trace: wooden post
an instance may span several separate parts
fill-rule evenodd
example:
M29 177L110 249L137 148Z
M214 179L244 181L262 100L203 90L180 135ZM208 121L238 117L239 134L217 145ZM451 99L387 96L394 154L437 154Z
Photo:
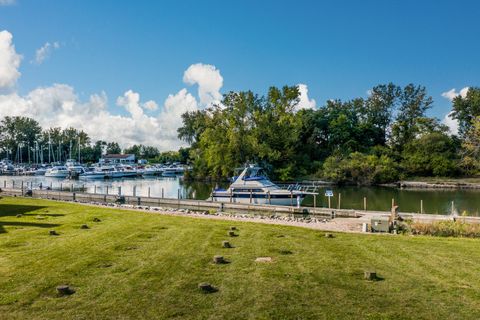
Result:
M148 188L148 198L150 198L151 194L151 190L149 186Z
M250 190L250 204L252 203L252 199L253 193L252 195L253 192L251 188Z
M71 184L71 192L74 192L74 186L75 185Z
M63 191L63 184L61 182L60 187L60 191Z
M6 180L4 180L4 188L6 188Z
M15 187L15 182L16 181L12 180L12 189L16 188Z
M164 197L164 188L162 188L161 193L162 200Z
M338 198L338 209L342 208L341 207L341 193L339 193Z
M367 209L367 199L368 198L364 197L364 211L368 210Z
M423 204L423 200L420 200L420 213L423 214L424 213Z
M107 187L106 185L106 195L108 195L109 189L108 185Z
M293 205L293 191L290 191L291 205L292 207Z
M118 196L121 196L121 186L119 186L118 189Z
M393 197L391 203L391 207L392 209L395 205L395 201Z
M267 191L267 193L269 205L271 205L271 198L270 191Z
M230 187L230 203L232 203L233 191Z
M97 187L98 186L94 185L94 194L98 193L97 192Z
M314 208L316 208L316 194L312 195L314 196Z
M180 199L180 189L178 189L177 192L177 199Z
M330 210L331 206L331 198L329 195L328 200L328 207Z
M132 194L134 198L136 195L136 186L133 186Z

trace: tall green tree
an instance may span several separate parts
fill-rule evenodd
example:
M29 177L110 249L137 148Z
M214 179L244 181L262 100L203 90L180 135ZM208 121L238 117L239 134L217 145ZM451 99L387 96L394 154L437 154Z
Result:
M474 119L480 115L480 87L473 87L469 88L465 97L463 97L460 95L456 96L453 100L451 117L459 122L459 133L463 138L467 134L474 124Z
M33 119L26 117L17 117L19 116L11 117L7 116L0 121L0 148L3 152L11 154L12 156L16 155L17 161L23 158L23 161L27 161L36 141L40 136L42 130L38 122Z

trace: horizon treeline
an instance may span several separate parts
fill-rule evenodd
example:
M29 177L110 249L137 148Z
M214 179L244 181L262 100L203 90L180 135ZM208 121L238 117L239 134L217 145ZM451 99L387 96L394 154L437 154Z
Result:
M59 127L48 128L44 130L37 121L31 118L18 116L11 117L7 116L0 120L0 158L6 158L18 163L49 163L61 161L71 158L87 163L97 163L103 154L115 154L120 153L131 154L135 154L137 159L147 159L157 162L173 162L175 161L186 162L188 158L188 149L181 148L177 151L160 152L156 147L136 144L122 150L118 142L109 142L101 140L94 141L83 131L72 128L63 129Z
M191 145L190 158L194 165L192 174L194 178L224 179L233 175L234 169L247 163L256 163L266 168L273 179L285 181L301 178L325 179L338 183L349 183L366 185L391 182L408 177L419 176L423 177L438 176L445 177L476 176L480 170L480 88L470 88L465 97L459 95L453 99L451 117L458 121L459 131L457 136L449 133L449 128L436 118L427 116L427 111L435 103L424 86L409 84L403 87L391 83L374 86L367 98L356 98L348 101L330 100L319 108L298 110L299 90L294 85L281 88L271 87L264 97L250 91L226 93L221 103L204 110L184 113L182 117L183 125L178 131L178 137Z

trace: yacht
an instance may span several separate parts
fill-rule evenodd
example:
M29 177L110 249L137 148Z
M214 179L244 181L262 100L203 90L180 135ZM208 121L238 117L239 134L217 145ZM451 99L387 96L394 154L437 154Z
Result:
M254 165L248 165L241 173L238 177L235 177L233 182L228 189L215 189L212 193L212 198L214 201L240 203L264 204L294 206L299 206L306 196L314 193L291 189L283 189L270 181L262 168Z
M174 163L171 165L163 168L162 176L172 176L181 175L183 174L185 169L184 168L181 164L177 163Z
M0 173L3 174L8 175L12 175L15 171L15 167L13 166L13 162L10 160L5 159L1 161L0 162Z
M85 171L77 176L81 179L104 179L108 177L108 175L106 172L98 170L88 170L90 171Z
M119 177L137 177L138 175L138 174L137 170L132 167L132 166L124 164L119 164L121 165L117 165L115 168L116 171L119 172Z
M47 169L45 173L45 177L64 178L68 177L69 175L69 170L64 166L54 166L51 168Z
M78 162L73 159L68 159L65 164L70 173L70 177L74 178L85 172L85 168Z

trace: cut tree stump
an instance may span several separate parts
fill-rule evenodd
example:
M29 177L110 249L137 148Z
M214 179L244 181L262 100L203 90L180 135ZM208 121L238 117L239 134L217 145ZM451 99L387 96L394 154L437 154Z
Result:
M229 231L228 234L230 237L235 237L236 235L234 231Z
M223 256L217 255L213 257L213 263L218 264L222 264L226 263L225 258L224 260Z
M24 215L22 214L17 214L16 217L18 218L20 218Z
M236 230L238 229L234 226L232 226L231 225L230 230Z
M218 291L215 287L208 283L200 283L198 286L198 287L202 292L207 293L212 293Z
M54 230L50 230L49 233L49 235L54 236L60 235Z
M229 241L222 241L222 247L225 248L230 248L232 247Z
M94 219L93 217L93 222L101 222L101 220L99 218L95 217Z
M378 279L377 276L376 272L374 271L364 271L364 276L365 280L373 281Z
M83 229L89 229L89 228L87 224L82 224L80 228Z
M334 238L334 235L331 233L326 233L325 236L327 238Z
M58 293L59 294L63 296L66 295L70 295L76 292L75 291L75 290L69 286L67 285L59 285L61 286L57 286L56 289Z

